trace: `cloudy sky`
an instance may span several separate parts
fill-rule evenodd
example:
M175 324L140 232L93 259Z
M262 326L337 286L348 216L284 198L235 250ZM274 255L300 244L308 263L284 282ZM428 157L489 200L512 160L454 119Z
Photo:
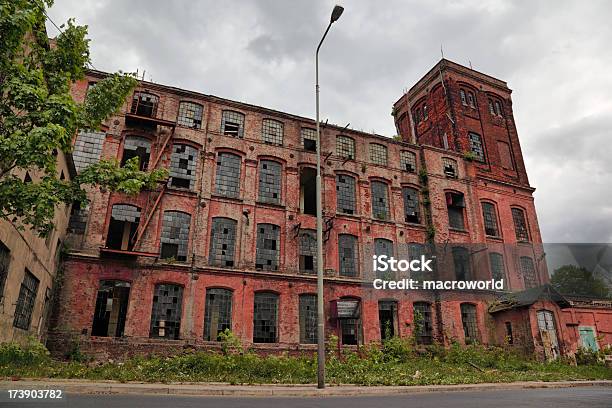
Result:
M441 43L447 58L480 71L507 81L513 92L515 117L531 183L536 189L536 201L544 242L612 242L612 24L612 3L605 1L558 1L511 2L482 0L445 2L352 0L339 2L345 7L345 13L329 34L321 54L322 117L331 122L390 136L396 134L390 113L393 102L439 60ZM93 65L102 71L145 71L147 80L247 102L314 118L314 51L334 4L332 0L275 1L271 0L247 1L58 0L48 14L58 24L71 16L89 27ZM49 24L50 35L57 31Z

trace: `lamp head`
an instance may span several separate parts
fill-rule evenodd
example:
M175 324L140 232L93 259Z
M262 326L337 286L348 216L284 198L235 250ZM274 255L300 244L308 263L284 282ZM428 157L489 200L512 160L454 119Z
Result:
M335 5L331 15L331 23L332 23L338 20L342 14L344 10L344 8L343 7L339 5Z

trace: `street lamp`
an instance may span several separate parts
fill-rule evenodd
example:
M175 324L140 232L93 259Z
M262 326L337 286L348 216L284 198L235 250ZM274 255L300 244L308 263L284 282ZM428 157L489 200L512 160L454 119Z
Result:
M317 141L316 152L317 164L316 187L317 223L317 358L318 366L317 379L319 389L325 388L325 357L324 324L323 273L323 236L322 225L323 221L322 214L321 162L321 144L320 129L319 106L319 78L318 59L319 51L328 32L332 24L339 19L345 9L342 6L336 5L333 10L331 16L330 21L318 45L316 52L316 125Z

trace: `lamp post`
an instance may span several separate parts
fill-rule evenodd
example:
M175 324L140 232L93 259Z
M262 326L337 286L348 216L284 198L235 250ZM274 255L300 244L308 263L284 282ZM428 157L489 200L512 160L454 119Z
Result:
M317 224L317 360L318 364L317 377L318 389L325 388L325 356L324 321L323 276L323 231L322 226L323 222L322 211L321 163L321 144L320 129L319 106L319 80L318 59L319 51L327 34L330 29L332 24L339 19L344 10L342 6L336 5L333 10L331 16L330 21L318 45L316 52L316 128L317 138L316 155L317 163L316 186Z

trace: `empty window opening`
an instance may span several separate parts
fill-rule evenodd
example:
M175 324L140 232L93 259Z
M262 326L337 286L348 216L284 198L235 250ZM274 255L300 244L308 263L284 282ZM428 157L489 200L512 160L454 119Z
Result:
M243 138L244 134L244 122L245 116L241 113L233 111L223 111L222 114L221 133L225 135L236 137Z
M155 338L164 338L174 340L179 339L182 308L182 301L183 287L178 285L170 284L159 284L155 286L150 331L150 337Z
M178 125L187 127L197 129L201 128L202 120L203 109L202 105L196 103L190 102L180 102L179 107L177 122Z
M418 190L408 187L403 187L402 192L404 204L404 210L405 222L412 223L420 223L420 214L419 207Z
M392 338L398 335L397 307L397 301L379 301L378 305L379 313L379 322L380 328L381 340L387 340Z
M315 129L307 128L302 128L301 131L302 145L304 150L312 152L316 152L317 148L317 135Z
M39 281L30 271L26 269L21 285L14 316L13 326L25 330L29 330L33 311L39 285Z
M317 335L317 296L312 294L299 295L299 313L300 335L300 344L316 344L318 336Z
M458 176L457 163L455 160L448 158L442 158L442 162L443 170L444 173L447 178L457 178Z
M370 159L372 163L384 166L386 166L388 161L387 150L386 146L380 144L372 143L370 145Z
M416 170L416 157L415 153L408 151L402 151L400 154L400 161L401 169L404 171L411 172L415 172Z
M121 165L123 168L127 161L135 157L138 158L139 170L144 171L147 169L149 161L151 148L151 141L145 138L137 136L127 136L124 141L123 154Z
M341 343L344 345L356 345L360 344L362 339L361 332L362 328L361 313L361 306L359 301L355 310L355 318L344 318L340 319L340 326L341 334L340 332Z
M130 290L130 283L121 281L107 280L102 280L98 289L91 333L92 336L113 337L122 337L124 333Z
M339 135L336 139L336 154L340 157L351 160L355 160L355 141L351 138L343 135Z
M267 160L261 160L259 167L259 202L278 204L281 202L281 183L282 165L278 162Z
M478 333L477 324L476 305L467 303L462 303L460 306L461 312L462 322L466 344L474 343L478 341Z
M317 211L316 192L316 169L305 167L300 170L300 208L302 213L310 215L316 215Z
M505 327L506 331L505 342L510 345L514 344L514 340L512 327L512 323L508 321L509 322L505 322Z
M234 267L234 257L237 223L235 220L227 218L218 217L212 219L212 223L210 240L209 265L224 267Z
M279 270L280 246L280 227L273 224L266 224L262 223L257 225L256 259L256 269L260 270L275 271Z
M283 123L275 120L268 119L264 119L262 123L262 138L264 143L276 145L283 145Z
M518 208L512 208L511 211L514 224L516 237L517 241L522 242L529 242L529 236L525 214L523 210Z
M520 268L524 283L526 289L533 288L538 286L538 282L534 265L532 258L523 256L525 257L520 257Z
M376 181L371 181L371 188L372 214L373 218L381 220L389 220L389 210L388 193L387 184L382 182Z
M486 202L482 202L482 208L483 218L485 230L485 234L489 236L498 237L499 233L497 222L497 217L495 207L492 203Z
M161 252L160 257L163 259L173 259L179 261L187 261L187 256L188 244L191 216L185 213L176 211L165 211L163 217L161 237Z
M489 254L489 258L492 278L498 280L505 279L505 268L503 256L501 253L491 252ZM506 282L504 282L504 287L506 286Z
M346 234L338 234L339 268L339 275L346 277L354 277L358 276L358 254L357 237Z
M197 149L189 145L175 144L173 146L169 172L171 186L179 188L193 189L194 187L196 177L197 157Z
M145 92L135 92L133 96L131 108L131 113L139 116L150 117L155 117L157 113L157 110L159 102L159 97L155 95Z
M141 213L139 208L131 205L123 204L115 204L112 208L106 244L107 248L114 249L125 250L125 251L133 249L133 243L140 220Z
M355 214L356 206L356 183L354 177L345 175L338 174L336 177L337 211L343 214Z
M389 258L393 256L393 242L387 239L379 238L374 239L374 255L379 256L385 255ZM395 273L388 268L385 272L377 269L376 274L376 278L385 279L392 279L395 277Z
M75 167L78 173L86 167L99 161L106 134L104 132L100 132L89 130L83 130L78 133L75 141L72 155Z
M278 332L277 328L278 318L278 295L271 293L255 293L254 300L253 327L253 343L276 343L278 340Z
M317 270L317 240L315 231L311 230L301 230L299 235L300 239L299 244L299 269L301 273L311 274L315 274Z
M206 290L205 311L204 334L204 340L209 341L219 341L218 334L227 329L232 330L231 320L232 310L232 291L220 288L209 288Z
M3 297L4 289L8 276L11 258L10 251L1 241L0 243L0 301Z
M229 153L219 153L218 156L217 163L215 188L217 194L235 198L239 197L240 189L241 157L237 155Z
M483 162L485 161L484 150L481 136L475 133L470 132L468 135L469 137L470 147L471 151L474 155L478 161Z
M470 256L469 250L463 247L454 247L452 250L453 261L455 273L455 277L457 281L468 281L472 279L472 274Z
M464 211L465 205L464 196L462 193L446 192L445 195L446 201L449 220L449 227L453 229L458 229L462 230L465 229L464 216Z
M415 302L413 305L413 311L414 319L413 317L414 330L417 344L428 345L433 344L433 330L431 306L428 302Z

